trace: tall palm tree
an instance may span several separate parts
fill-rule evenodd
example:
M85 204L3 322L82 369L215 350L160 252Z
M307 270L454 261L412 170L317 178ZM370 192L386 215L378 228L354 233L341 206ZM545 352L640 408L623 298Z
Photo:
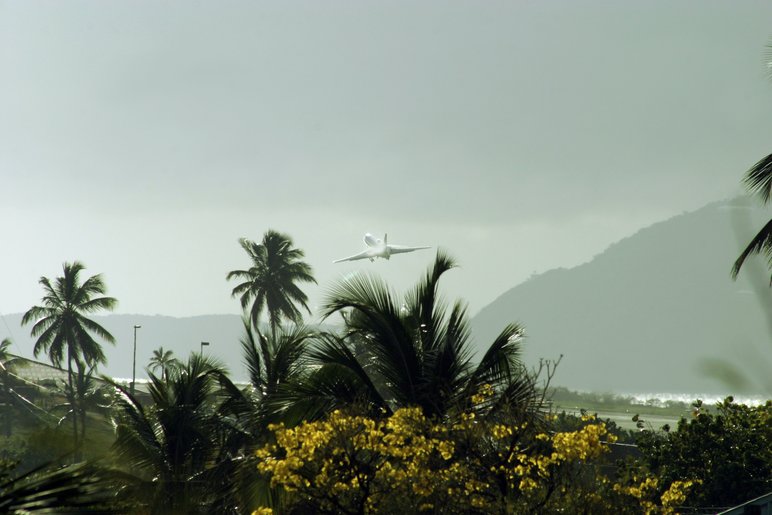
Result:
M297 283L316 283L310 266L302 260L305 252L293 247L292 239L287 235L269 229L259 244L245 238L239 240L240 245L248 254L252 262L250 268L245 270L233 270L227 274L227 280L235 279L243 281L232 290L232 296L240 296L242 309L249 310L252 323L258 329L260 316L263 310L267 311L269 323L274 337L283 317L295 323L302 323L302 314L298 307L303 308L310 314L305 293L298 287Z
M173 352L170 350L164 351L162 346L155 350L154 350L147 369L152 372L159 369L161 370L161 375L162 379L167 380L168 376L168 371L172 368L180 365L179 361L173 357Z
M521 409L529 415L538 410L539 397L534 382L520 361L522 329L518 324L508 324L476 364L472 359L469 327L464 304L457 302L449 307L440 300L438 287L441 277L455 266L454 260L439 251L434 263L411 293L402 300L398 299L383 281L373 276L361 275L348 277L331 290L324 309L326 317L336 313L345 313L346 332L340 337L327 335L311 354L319 367L294 390L291 404L307 416L320 416L325 411L354 402L368 406L372 412L389 412L401 406L420 406L427 416L441 417L472 407L472 398L485 385L490 385L494 393L484 406L501 410ZM367 348L367 353L354 354L350 339L355 338Z
M37 338L33 351L36 357L42 352L47 352L50 360L56 366L60 367L66 354L70 395L75 395L76 389L73 384L73 364L91 366L106 362L106 358L99 343L95 340L92 334L114 345L115 339L105 328L86 316L104 310L113 310L117 303L116 299L104 296L106 288L100 274L89 277L81 283L80 276L85 267L81 262L63 263L63 275L52 280L42 276L39 281L44 290L41 306L33 306L23 315L22 322L23 326L35 321L31 331L32 336ZM73 433L76 446L78 442L78 416L73 418ZM72 397L69 401L75 407L79 399Z

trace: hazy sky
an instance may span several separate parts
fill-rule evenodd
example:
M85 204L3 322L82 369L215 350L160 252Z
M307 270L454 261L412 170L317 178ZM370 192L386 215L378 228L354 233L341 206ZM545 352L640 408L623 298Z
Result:
M0 312L22 312L40 300L38 277L59 275L64 260L82 260L90 273L103 273L111 294L120 300L118 312L181 316L239 311L224 275L249 264L236 239L259 239L268 227L289 233L305 252L321 285L307 288L313 305L319 304L327 287L339 276L360 269L379 272L401 289L412 283L431 261L433 251L398 256L389 261L332 264L332 260L361 251L364 232L387 233L392 243L442 246L459 260L463 268L448 275L446 293L467 298L473 313L533 273L584 262L613 242L655 221L739 193L742 172L772 149L772 87L764 63L764 49L772 32L772 2L766 1L374 1L0 1Z

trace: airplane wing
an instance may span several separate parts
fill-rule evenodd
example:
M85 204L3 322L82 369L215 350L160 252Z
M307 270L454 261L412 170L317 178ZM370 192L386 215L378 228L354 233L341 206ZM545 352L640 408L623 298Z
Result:
M363 251L355 255L340 259L333 261L333 263L345 262L346 261L351 261L370 258L371 257L369 254L369 249L364 251Z
M428 249L433 248L428 246L411 247L399 245L389 245L389 249L391 254L405 253L424 249Z

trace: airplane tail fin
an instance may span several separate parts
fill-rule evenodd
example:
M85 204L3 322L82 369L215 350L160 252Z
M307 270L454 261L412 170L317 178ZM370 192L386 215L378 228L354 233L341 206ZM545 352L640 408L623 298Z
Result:
M387 233L384 233L384 244L385 246L388 245L387 237Z

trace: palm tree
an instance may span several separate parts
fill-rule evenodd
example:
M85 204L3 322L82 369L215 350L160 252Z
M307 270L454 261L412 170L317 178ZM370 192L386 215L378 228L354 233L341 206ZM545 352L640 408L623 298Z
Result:
M235 417L242 422L245 431L256 437L260 434L268 423L277 417L284 407L283 397L284 389L293 388L296 382L303 382L305 375L309 343L321 336L304 326L294 326L288 329L279 329L275 337L263 335L254 330L249 319L245 316L242 320L244 327L244 335L241 340L242 350L250 381L248 389L240 389L229 382L221 383L229 399L223 405L224 412Z
M217 483L223 480L214 473L220 461L224 459L221 454L227 426L218 414L218 380L226 376L220 364L199 354L193 354L185 364L168 370L168 381L150 373L148 385L152 403L141 403L123 386L113 383L118 393L114 413L116 436L113 449L118 462L125 465L130 473L135 474L135 488L131 495L142 496L152 513L189 513L197 511L213 498Z
M238 241L252 261L252 266L246 270L235 270L228 273L227 280L235 279L243 281L232 290L232 296L240 296L241 307L246 311L249 307L252 324L258 329L260 315L265 308L268 314L269 323L274 337L283 317L295 323L302 323L302 315L298 305L310 313L307 303L307 296L296 283L316 283L310 265L302 261L305 252L293 247L292 239L287 235L269 229L264 236L260 245L243 237Z
M149 371L153 372L159 368L161 371L161 377L164 381L168 379L168 370L172 368L180 365L179 361L173 357L173 352L170 350L164 351L162 346L153 351L153 355L150 360L148 368Z
M291 422L286 412L285 389L292 388L295 383L302 383L307 362L307 348L318 334L301 325L278 329L275 337L263 335L254 329L249 318L245 315L242 320L244 328L241 344L250 384L245 388L232 383L225 375L218 376L223 400L218 409L220 420L227 425L227 436L216 476L234 478L224 484L228 487L221 498L217 511L223 511L222 503L233 502L226 499L239 499L240 506L276 505L278 495L257 471L257 459L252 452L257 446L266 442L268 424L279 420Z
M117 303L115 298L103 296L107 291L100 274L92 276L80 284L80 273L86 268L79 261L63 264L63 276L56 278L53 282L46 277L41 277L39 281L44 290L41 306L34 306L25 313L22 319L22 325L35 321L31 331L32 336L37 338L34 348L34 356L46 351L53 365L60 367L66 353L69 389L70 395L75 395L76 390L73 384L73 364L91 366L106 362L106 358L99 343L95 340L91 333L110 343L114 343L114 337L103 327L86 316L102 310L112 310ZM78 442L78 416L73 418L73 433L76 446ZM77 406L78 399L74 397L69 399L72 406Z
M63 420L69 417L77 418L79 426L79 442L85 442L86 432L86 421L88 412L99 412L106 413L110 403L108 385L95 377L96 365L88 367L82 363L78 363L77 370L73 374L73 383L63 383L60 389L67 401L56 407L64 410Z
M400 406L420 406L428 417L443 417L473 406L472 398L485 385L490 385L494 395L485 402L486 412L518 410L525 417L538 412L540 399L533 379L519 359L523 330L518 324L508 324L476 364L472 360L469 330L465 306L458 301L449 308L439 299L439 279L456 264L444 253L438 252L435 262L412 292L401 302L382 280L372 276L356 275L343 280L330 293L324 309L325 316L345 312L346 333L341 336L327 335L310 355L320 367L296 387L289 402L306 417L320 416L326 411L356 402L374 412L391 412ZM368 353L354 354L350 342L353 337L364 344Z

